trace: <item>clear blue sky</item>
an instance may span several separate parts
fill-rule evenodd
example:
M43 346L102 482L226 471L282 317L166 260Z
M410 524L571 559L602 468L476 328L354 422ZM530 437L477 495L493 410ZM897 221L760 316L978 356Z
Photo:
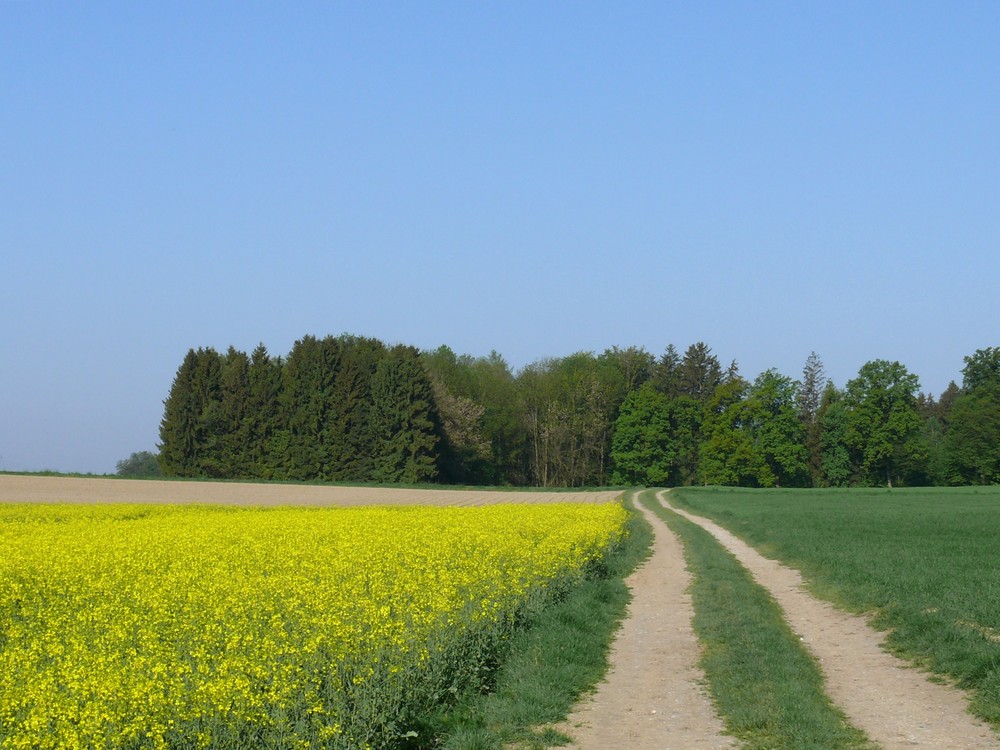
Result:
M772 366L796 378L813 349L840 386L871 358L900 360L935 394L960 375L963 355L1000 343L1000 2L840 2L69 3L0 1L0 233L3 293L0 297L0 469L108 472L133 451L156 448L163 401L186 350L200 346L250 350L259 342L283 356L301 336L349 333L478 355L498 350L516 369L543 357L638 344L654 353L704 340L725 364L734 358L749 378Z

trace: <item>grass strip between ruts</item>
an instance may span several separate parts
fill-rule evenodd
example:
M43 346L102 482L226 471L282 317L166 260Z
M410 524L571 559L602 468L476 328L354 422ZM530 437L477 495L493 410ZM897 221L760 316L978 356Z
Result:
M430 717L411 745L415 750L444 747L448 750L496 750L505 747L533 750L567 744L568 739L550 726L564 720L580 697L598 683L606 671L608 651L631 597L624 578L651 553L652 530L643 518L629 505L628 537L605 561L598 573L576 587L562 600L546 608L529 627L515 634L490 692L461 695L452 707Z
M692 580L691 592L695 611L693 625L704 650L699 663L706 675L709 690L729 733L738 738L747 750L775 750L782 748L801 750L857 750L877 747L859 730L851 726L824 692L822 675L812 656L807 653L782 616L781 608L730 553L702 528L661 507L651 491L643 496L644 504L658 514L681 539Z

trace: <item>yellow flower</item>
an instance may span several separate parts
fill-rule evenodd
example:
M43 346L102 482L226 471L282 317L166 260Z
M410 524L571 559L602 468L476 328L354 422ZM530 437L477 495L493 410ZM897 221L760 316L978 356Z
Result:
M223 745L227 738L251 737L284 747L379 747L381 728L405 710L475 673L523 613L543 605L550 593L574 584L622 533L625 512L620 505L560 505L465 508L258 509L176 506L0 506L0 712L0 732L5 748L106 747L113 738L150 747Z

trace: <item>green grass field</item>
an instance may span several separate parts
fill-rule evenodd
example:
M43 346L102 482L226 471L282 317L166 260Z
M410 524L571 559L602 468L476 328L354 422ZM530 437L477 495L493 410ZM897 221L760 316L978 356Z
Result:
M972 693L974 712L1000 728L1000 488L865 489L849 490L747 490L728 488L685 488L671 492L671 503L711 518L743 537L766 555L783 560L802 571L815 593L851 611L872 613L875 626L889 631L888 642L891 649L925 667L953 679Z

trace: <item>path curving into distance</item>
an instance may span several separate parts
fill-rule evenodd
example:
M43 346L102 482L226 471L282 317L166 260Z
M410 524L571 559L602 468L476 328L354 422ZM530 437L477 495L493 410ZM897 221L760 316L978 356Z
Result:
M668 491L660 491L656 496L663 506L704 528L731 552L751 573L757 582L768 589L783 611L787 622L818 661L824 677L827 693L853 724L886 750L911 750L918 747L939 750L1000 750L1000 741L987 724L969 714L967 700L962 692L953 687L928 681L927 675L882 649L883 636L869 626L863 617L843 612L807 593L802 577L796 570L764 557L734 535L711 521L671 506L667 500Z
M632 750L698 750L736 748L735 740L721 733L725 730L701 684L705 676L697 666L700 648L692 628L693 606L687 590L690 583L680 541L662 520L640 505L635 494L631 501L653 527L655 535L651 557L627 578L633 597L609 655L610 670L594 693L582 701L558 729L574 739L574 746L586 750L606 750L611 747Z

